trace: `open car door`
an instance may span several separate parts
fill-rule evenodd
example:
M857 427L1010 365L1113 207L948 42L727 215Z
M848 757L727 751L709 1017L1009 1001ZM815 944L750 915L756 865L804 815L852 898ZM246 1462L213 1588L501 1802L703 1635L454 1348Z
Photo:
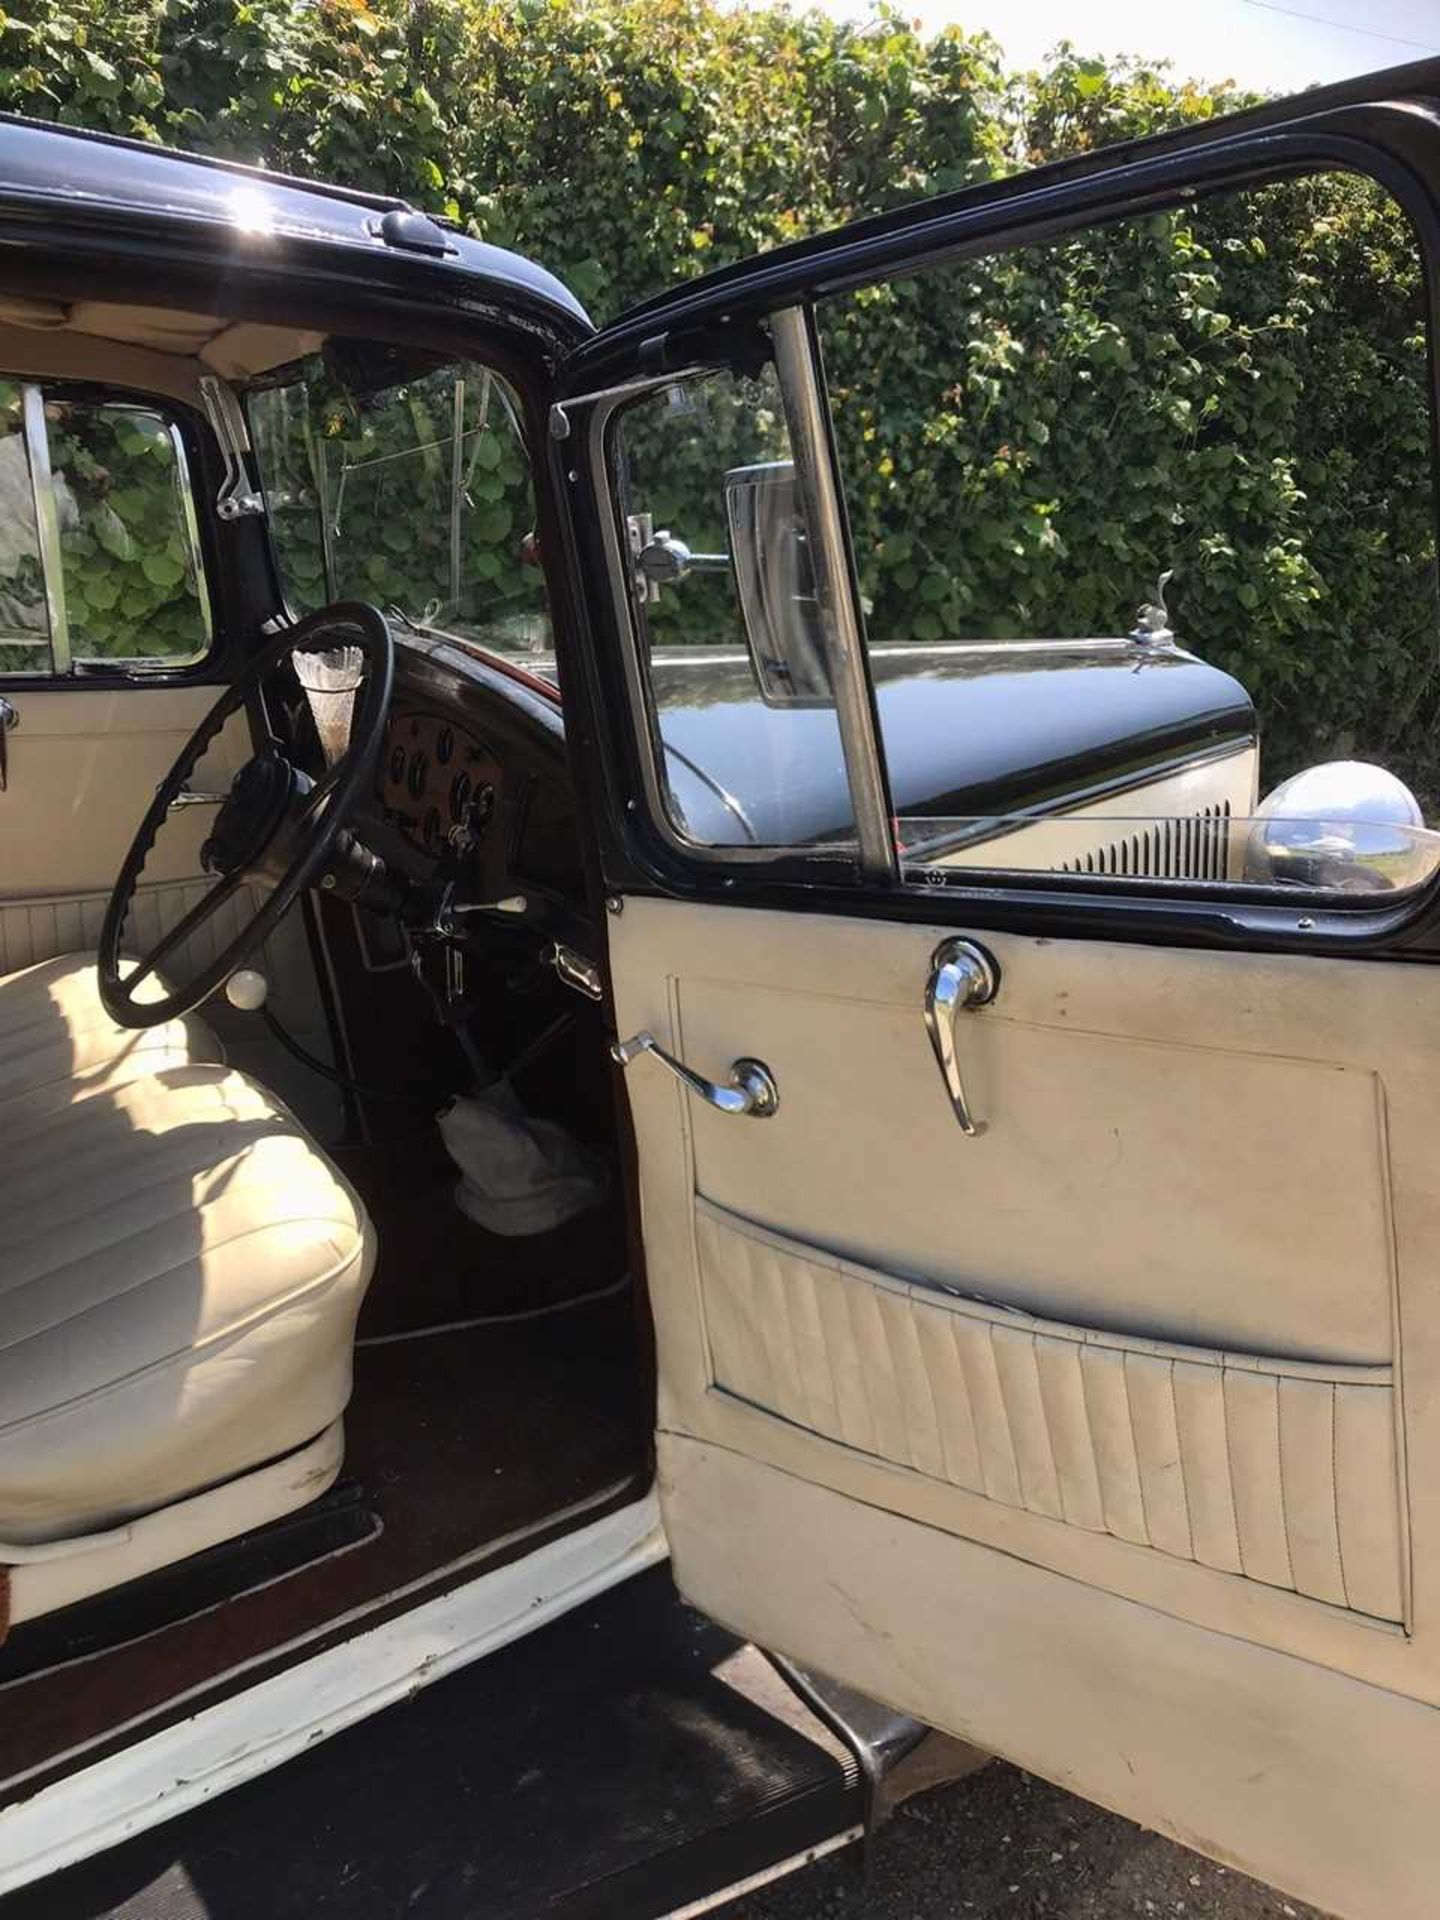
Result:
M1432 1911L1440 1842L1430 1805L1440 1754L1440 951L1433 838L1373 795L1258 813L1257 728L1232 680L1201 657L1230 642L1191 596L1193 647L1147 621L972 648L958 688L943 660L947 589L903 574L899 594L941 614L889 651L877 635L892 559L937 473L921 459L970 404L964 334L994 339L995 264L1055 246L1032 274L1089 272L1073 248L1204 231L1218 196L1263 193L1273 232L1293 230L1303 184L1338 173L1394 203L1435 284L1440 67L1421 67L909 208L718 276L627 319L585 350L551 425L588 641L567 666L566 702L586 699L605 750L591 773L608 893L609 971L637 1152L645 1263L658 1347L657 1465L677 1580L688 1599L739 1632L1346 1917ZM854 353L849 315L894 300L898 323L935 294L908 376L935 404L874 506L856 475L884 447L894 365ZM700 640L729 676L688 694L685 647ZM1170 505L1179 472L1125 477ZM1073 379L1049 426L1058 439L1086 392ZM1137 567L1116 589L1126 612L1149 584ZM937 712L949 770L925 773ZM1376 857L1368 831L1383 814L1395 831ZM1420 357L1421 412L1433 412L1433 374ZM1245 455L1242 421L1217 430Z

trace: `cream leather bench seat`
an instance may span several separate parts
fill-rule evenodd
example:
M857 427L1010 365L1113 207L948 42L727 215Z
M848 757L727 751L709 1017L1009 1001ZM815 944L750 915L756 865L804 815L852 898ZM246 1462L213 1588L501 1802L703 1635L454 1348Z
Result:
M94 954L62 955L0 978L0 1131L6 1127L8 1110L15 1099L48 1090L55 1103L66 1103L89 1092L163 1068L195 1061L223 1062L223 1048L205 1023L194 1015L144 1030L125 1029L112 1021L101 1006Z
M374 1261L374 1233L356 1195L291 1114L253 1080L222 1065L168 1060L170 1051L203 1043L204 1028L186 1021L158 1047L115 1054L104 1026L90 1019L81 994L81 1016L69 1042L77 1073L61 1080L50 1043L27 1047L23 1023L0 1018L13 1077L0 1100L0 1568L12 1622L60 1606L273 1519L321 1494L338 1473L343 1450L341 1415L350 1393L355 1321ZM0 983L0 1009L15 985L53 997L56 974L30 986L43 967Z

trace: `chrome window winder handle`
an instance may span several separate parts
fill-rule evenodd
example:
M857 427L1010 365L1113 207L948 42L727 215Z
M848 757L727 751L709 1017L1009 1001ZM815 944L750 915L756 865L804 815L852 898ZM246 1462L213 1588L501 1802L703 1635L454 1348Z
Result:
M977 943L956 937L942 942L932 957L925 995L925 1019L933 1050L961 1131L973 1137L983 1130L983 1123L977 1123L966 1100L957 1052L955 1028L959 1013L991 1003L999 988L999 970L993 958Z
M651 1054L692 1092L719 1112L746 1117L765 1118L775 1114L779 1104L778 1088L770 1071L763 1063L747 1057L735 1060L731 1068L729 1086L722 1086L704 1078L662 1049L649 1031L642 1031L626 1041L615 1043L611 1049L612 1057L624 1068L645 1053Z

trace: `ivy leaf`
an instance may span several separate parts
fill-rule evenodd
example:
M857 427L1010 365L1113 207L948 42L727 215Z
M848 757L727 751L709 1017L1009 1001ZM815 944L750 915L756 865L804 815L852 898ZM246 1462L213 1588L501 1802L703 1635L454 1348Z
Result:
M92 573L85 576L83 590L85 602L92 609L108 611L115 607L120 597L120 583L115 577ZM74 600L75 582L67 582L67 600Z
M102 548L117 559L128 562L134 558L135 543L123 520L108 504L102 504L93 513L90 519L91 529Z
M112 98L120 92L120 78L114 66L91 49L83 48L82 57L87 71L90 90L103 97Z
M146 578L152 585L162 588L172 588L181 584L185 576L184 566L166 551L148 552L142 557L141 568Z
M497 544L509 535L514 525L514 516L510 507L502 502L485 507L476 517L476 531L479 537L490 544Z

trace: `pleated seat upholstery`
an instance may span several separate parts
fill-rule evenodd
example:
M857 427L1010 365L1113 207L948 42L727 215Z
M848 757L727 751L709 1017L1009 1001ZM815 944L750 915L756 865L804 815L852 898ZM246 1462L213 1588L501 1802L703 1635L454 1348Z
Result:
M12 1107L23 1100L26 1112L35 1112L35 1095L52 1105L65 1105L96 1090L163 1069L196 1061L223 1062L223 1048L203 1020L194 1015L140 1031L120 1027L109 1018L100 1002L94 955L69 953L0 978L0 1133L7 1128ZM153 992L163 990L157 979Z
M197 1064L163 1069L56 1107L44 1089L22 1125L7 1125L0 1164L0 1545L53 1541L95 1532L234 1478L311 1440L339 1418L350 1392L354 1324L373 1261L373 1234L357 1197L293 1117L253 1080L225 1067Z
M228 1067L207 1024L193 1016L136 1032L116 1026L101 1008L93 956L67 955L0 978L0 1631L273 1520L323 1493L340 1470L357 1314L374 1261L374 1236L359 1199L295 1118L259 1084Z

